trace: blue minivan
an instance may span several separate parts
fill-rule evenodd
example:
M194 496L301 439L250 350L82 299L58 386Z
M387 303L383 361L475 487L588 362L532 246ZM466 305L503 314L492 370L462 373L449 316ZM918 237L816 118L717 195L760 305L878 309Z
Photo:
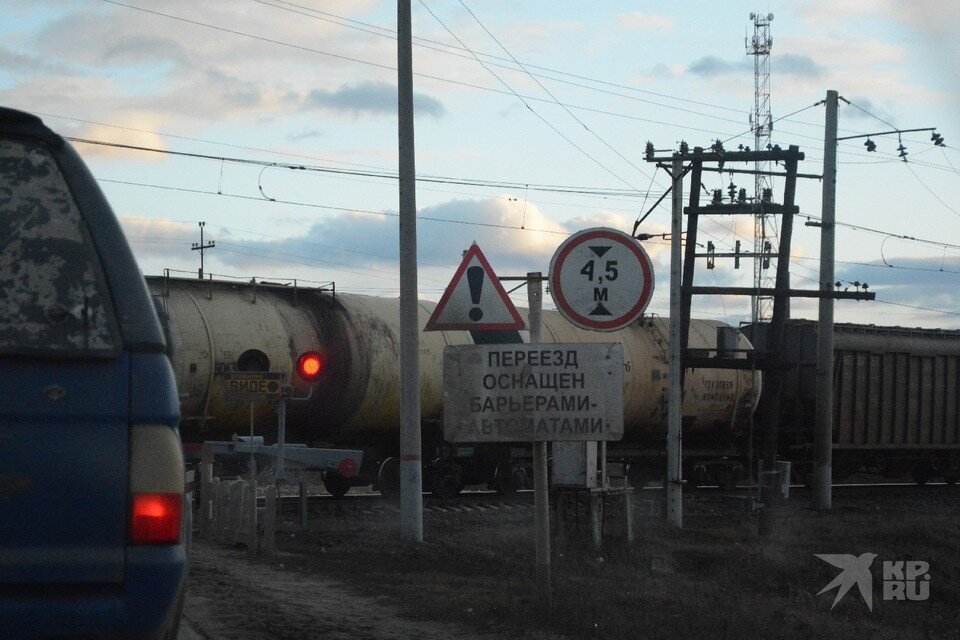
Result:
M175 638L184 594L189 505L185 505L183 456L177 429L179 420L178 397L162 331L151 298L118 223L95 180L73 148L30 113L0 108L0 638Z

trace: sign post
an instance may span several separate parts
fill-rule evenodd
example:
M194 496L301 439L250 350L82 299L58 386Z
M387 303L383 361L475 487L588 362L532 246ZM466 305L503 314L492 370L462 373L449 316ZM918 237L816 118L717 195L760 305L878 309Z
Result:
M444 350L443 374L444 396L444 436L449 442L506 442L531 441L533 456L537 599L545 609L551 608L552 591L549 512L549 490L547 442L619 439L623 433L623 359L621 343L588 343L540 344L542 295L542 275L530 272L527 276L530 338L529 344L448 345Z
M534 472L535 546L535 569L539 601L544 609L549 610L552 606L552 587L549 508L548 459L547 443L543 441L532 443ZM541 342L542 281L540 272L532 272L527 274L529 334L529 345L537 345Z

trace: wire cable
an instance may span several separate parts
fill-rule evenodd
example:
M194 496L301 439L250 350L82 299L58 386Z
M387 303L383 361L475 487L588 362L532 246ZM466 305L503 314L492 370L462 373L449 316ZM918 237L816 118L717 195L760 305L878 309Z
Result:
M473 18L477 23L509 57L525 73L559 106L571 117L595 138L628 164L643 175L654 180L655 173L649 174L634 163L590 128L566 106L532 73L521 63L485 25L463 0L459 0L461 5Z
M257 3L362 31L366 33L396 39L396 30L345 17L285 0L274 0L277 4L273 4L264 0L252 0ZM522 64L528 68L602 85L681 102L747 115L749 112L741 109L719 105L644 89L529 63ZM740 122L734 120L664 104L597 88L541 74L540 77L582 88L647 103L653 105L710 117L714 117L732 122ZM414 45L428 49L453 55L466 59L473 59L469 56L450 52L449 49L465 52L469 50L451 44L414 36ZM508 58L487 53L477 52L481 57L500 62L509 62ZM517 70L514 66L490 63L506 69ZM328 18L322 18L313 14L319 14Z
M939 195L930 188L910 166L911 163L904 163L913 176L927 192L931 195L942 205L952 213L960 218L960 211L958 211L945 202Z
M555 133L596 165L615 178L635 191L639 193L639 189L594 157L535 110L531 106L528 101L515 90L498 74L489 67L474 53L463 42L430 8L423 0L418 0L421 5L440 25L466 49L471 52L477 62L500 82L515 97L520 100L529 111Z
M289 164L276 162L218 155L168 150L151 147L64 136L64 138L72 142L198 159L210 160L262 167L270 167L298 171L316 172L391 179L398 179L398 174L387 171L364 171L297 164ZM585 187L565 187L561 185L549 185L530 183L516 183L501 181L456 178L424 175L416 177L418 182L422 182L505 189L528 189L538 191L572 194L624 197L640 197L643 192Z
M259 196L249 196L196 189L123 180L100 178L99 182L130 186L151 188L203 195L216 196L267 203L280 204L344 212L364 213L381 216L399 218L398 213L343 207L277 199L273 200L267 200ZM539 229L494 223L486 223L418 215L416 220L442 223L459 224L479 227L504 229L569 236L572 232L559 230Z

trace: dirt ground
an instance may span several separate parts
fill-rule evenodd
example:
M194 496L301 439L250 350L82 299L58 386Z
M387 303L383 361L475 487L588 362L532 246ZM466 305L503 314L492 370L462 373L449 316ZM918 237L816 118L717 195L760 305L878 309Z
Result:
M402 617L399 609L380 598L363 595L338 579L317 574L301 565L302 559L298 554L282 553L268 562L247 560L246 550L228 548L195 539L191 556L191 575L184 616L197 635L210 640L271 640L321 638L332 640L383 640L387 639L444 640L455 638L483 640L493 636L478 634L460 625L412 620Z
M630 546L622 536L622 513L612 506L607 514L604 547L593 550L583 512L569 520L566 535L553 538L553 610L545 613L534 598L532 507L528 504L500 506L452 503L425 513L425 543L413 546L400 543L396 508L346 509L314 515L306 532L294 530L291 514L285 534L278 536L279 557L249 562L244 551L200 543L194 546L186 616L196 631L209 640L325 637L337 639L452 638L515 638L529 640L700 638L960 638L960 487L928 487L834 492L834 510L822 514L809 508L809 495L801 492L769 514L770 535L758 536L757 515L743 508L750 500L724 498L718 493L692 493L684 499L684 530L668 529L658 517L660 492L639 491L636 502L637 540ZM870 570L872 610L867 607L856 585L832 608L838 589L822 591L841 572L814 554L858 555L877 554ZM928 597L915 601L884 600L883 561L928 562Z

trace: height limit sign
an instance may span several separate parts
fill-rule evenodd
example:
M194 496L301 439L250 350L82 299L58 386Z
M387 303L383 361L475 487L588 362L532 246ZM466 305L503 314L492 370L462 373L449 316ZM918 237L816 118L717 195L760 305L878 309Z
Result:
M599 331L613 331L626 327L642 313L650 302L654 288L654 274L651 260L638 241L626 233L611 228L594 228L581 231L571 236L558 248L551 261L550 272L551 292L558 310L572 323L582 328Z

